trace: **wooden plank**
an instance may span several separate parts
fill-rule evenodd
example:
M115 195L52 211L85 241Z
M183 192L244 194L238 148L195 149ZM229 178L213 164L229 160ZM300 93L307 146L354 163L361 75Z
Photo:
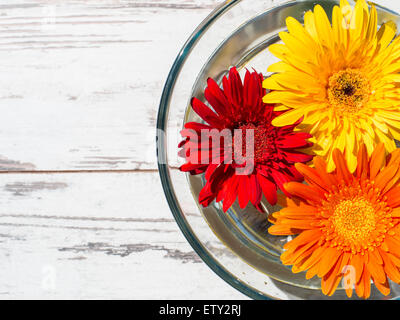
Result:
M243 296L220 279L202 262L183 237L168 208L160 185L155 162L155 123L160 95L165 79L178 51L191 32L219 1L215 0L144 0L140 1L102 0L63 2L55 0L17 0L0 3L0 55L1 63L0 95L3 111L0 121L0 188L0 258L0 299L33 298L64 298L92 299L97 298L184 299L243 298ZM221 254L230 254L225 247L221 247Z
M183 237L168 208L160 185L155 162L155 122L161 92L167 75L177 53L189 35L221 0L88 0L63 2L58 0L14 0L0 2L0 100L3 110L0 119L0 195L0 299L32 298L117 299L241 299L245 297L225 283L202 262ZM221 254L232 254L217 241L208 245L219 247ZM392 0L377 1L392 6ZM23 174L5 173L11 171L24 172Z
M90 299L98 298L145 299L212 299L225 298L240 299L245 297L232 288L211 271L193 251L182 235L165 202L157 173L92 173L88 174L23 174L2 174L0 181L0 244L0 299L31 298L67 298ZM228 249L221 248L222 252L230 253Z
M12 2L0 4L0 72L0 100L3 110L0 120L0 170L63 170L156 169L155 122L161 93L165 80L173 61L184 42L194 29L219 1L215 0L193 1L168 0L158 1L77 1L65 3L60 1L32 0Z

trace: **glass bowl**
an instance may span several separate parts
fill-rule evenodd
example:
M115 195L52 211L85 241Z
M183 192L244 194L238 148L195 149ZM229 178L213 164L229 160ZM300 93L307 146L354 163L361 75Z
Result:
M242 71L254 69L266 75L267 66L277 61L267 50L268 46L279 41L278 32L286 30L285 19L290 15L302 22L305 11L312 10L316 3L321 4L330 16L333 7L339 1L275 1L233 0L224 2L209 15L192 34L182 49L173 65L165 85L160 104L157 123L157 148L159 171L165 194L172 212L181 230L192 247L208 266L233 287L250 297L256 299L327 299L320 291L320 279L316 277L307 281L303 273L295 274L279 260L283 245L288 239L284 237L270 236L267 231L267 214L261 214L250 206L243 210L235 203L227 213L223 212L221 206L215 203L206 208L201 207L197 201L199 193L204 184L204 176L191 176L178 171L182 161L177 154L178 150L177 146L181 138L179 133L185 122L202 120L190 108L190 99L194 96L204 101L203 93L208 76L220 81L232 65ZM377 4L379 24L391 20L399 24L400 16L393 11ZM372 285L371 299L395 299L400 297L400 286L392 284L391 296L385 297ZM339 288L331 299L347 298L344 290ZM388 1L383 4L394 10L396 5L395 1ZM270 207L263 202L268 212L276 211L277 207Z

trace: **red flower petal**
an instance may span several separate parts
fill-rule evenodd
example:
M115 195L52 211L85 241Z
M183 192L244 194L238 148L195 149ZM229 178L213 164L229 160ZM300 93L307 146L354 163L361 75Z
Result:
M271 205L275 205L277 202L277 190L276 185L264 176L260 174L257 174L257 177L265 197Z
M293 180L288 176L284 174L279 171L273 170L271 173L271 175L277 185L281 191L282 191L288 196L290 196L290 193L286 192L285 187L284 189L284 184Z
M206 207L210 205L211 203L215 198L215 194L210 190L210 187L207 183L200 192L199 197L199 202L202 206Z
M246 176L240 176L240 180L238 188L238 195L239 205L241 209L245 208L250 200L249 193L249 178Z
M306 163L312 160L313 158L313 156L312 155L308 155L300 152L296 152L292 151L293 152L287 152L287 150L284 154L286 160L293 163L298 162Z
M195 164L187 163L183 165L179 168L179 170L184 172L188 172L194 175L202 173L206 171L207 167L207 165Z
M189 122L184 125L184 126L186 129L190 129L194 130L198 132L201 132L201 130L208 130L212 129L212 127L208 125L200 123L194 122Z
M298 151L313 145L308 141L310 134L294 131L300 121L284 127L274 127L271 122L277 116L282 113L273 111L274 106L263 103L262 99L267 91L262 87L263 77L261 73L246 71L243 83L236 68L231 68L228 75L222 78L222 88L212 79L208 79L204 95L211 108L196 98L191 99L193 109L207 124L188 122L182 132L184 139L179 145L182 149L178 155L185 157L187 163L180 168L193 174L205 172L206 184L200 194L199 200L202 205L209 205L214 199L218 202L223 201L223 211L227 211L237 198L241 208L246 207L250 201L259 211L264 212L260 203L263 193L270 204L275 204L277 200L277 192L278 188L284 191L284 183L292 181L302 181L303 177L293 165L297 162L304 163L312 160L313 156ZM209 139L201 142L201 133L203 129L214 130L218 135L223 134L222 130L229 130L233 138L236 129L247 130L253 130L254 136L254 153L245 155L250 151L245 144L243 150L243 157L248 165L250 160L254 166L247 166L236 158L234 152L240 140L236 138L232 143L226 145L222 139ZM242 138L247 137L247 131L242 131ZM243 167L248 167L248 171L244 172Z
M221 123L221 122L217 114L216 115L213 111L197 98L193 98L191 102L192 107L195 112L205 121L211 125L211 126L219 128Z
M256 179L256 175L253 174L249 176L250 188L249 187L250 196L250 200L252 204L256 206L256 205L260 203L262 196L262 190L257 178Z
M204 94L206 99L214 109L220 116L224 116L226 117L231 115L232 113L232 107L224 93L213 79L209 78L207 82L208 87L205 90Z
M239 110L242 104L243 98L242 96L243 88L242 82L239 74L236 68L234 67L230 69L229 76L229 81L227 77L224 77L222 82L223 84L224 93L231 104L236 110Z
M308 134L296 133L292 134L289 134L284 136L280 136L280 137L277 141L277 145L282 148L287 149L299 148L308 147L310 146L310 143L305 139L311 138L311 135Z
M228 181L226 191L225 197L223 201L223 211L226 212L232 205L235 201L237 197L239 178L238 176L232 176L230 180Z
M248 70L245 75L244 88L244 102L245 106L251 107L252 106L260 106L262 99L263 92L262 83L259 76L256 72L252 73L251 74Z

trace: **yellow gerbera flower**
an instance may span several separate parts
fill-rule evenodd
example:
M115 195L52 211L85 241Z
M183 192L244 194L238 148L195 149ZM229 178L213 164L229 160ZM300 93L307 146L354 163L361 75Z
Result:
M361 144L365 143L370 156L378 143L384 143L387 152L392 152L396 147L394 139L400 140L400 38L396 36L396 25L392 22L385 23L378 29L377 11L373 5L370 11L365 0L359 0L353 9L346 0L341 0L340 5L334 7L331 22L321 5L316 5L313 12L307 12L304 17L304 26L291 16L286 20L288 32L281 32L280 37L284 44L274 44L268 49L282 61L269 66L268 72L275 73L264 81L264 87L271 90L264 98L265 103L277 104L277 110L288 110L273 121L274 126L285 126L303 117L302 129L314 135L315 153L326 158L328 163L328 170L332 171L335 167L332 157L333 150L338 149L344 153L350 170L354 171L357 165L357 155Z

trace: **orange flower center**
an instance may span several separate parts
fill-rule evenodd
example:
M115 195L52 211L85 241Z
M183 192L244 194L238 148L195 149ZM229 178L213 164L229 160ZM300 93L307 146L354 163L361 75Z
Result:
M369 237L371 232L376 227L375 214L375 210L372 204L362 196L358 196L351 200L343 200L338 203L335 208L331 220L336 229L338 235L347 241L354 242L360 239L360 241Z
M381 191L374 186L374 182L364 180L356 182L349 186L343 185L338 186L335 191L331 192L323 202L319 210L321 215L327 219L323 221L324 228L325 240L333 247L346 251L354 253L359 253L371 249L380 245L389 229L393 227L393 220L391 216L392 209L387 204L381 196Z
M365 76L364 73L357 69L352 69L348 68L348 69L340 71L331 76L329 80L328 95L329 102L333 108L341 114L345 113L348 114L352 114L361 110L368 102L371 92L371 87L369 81Z

